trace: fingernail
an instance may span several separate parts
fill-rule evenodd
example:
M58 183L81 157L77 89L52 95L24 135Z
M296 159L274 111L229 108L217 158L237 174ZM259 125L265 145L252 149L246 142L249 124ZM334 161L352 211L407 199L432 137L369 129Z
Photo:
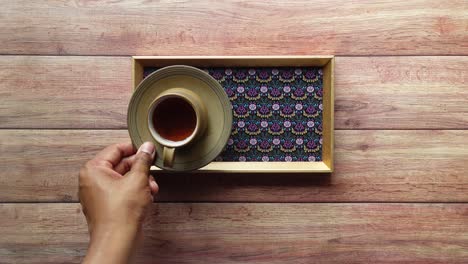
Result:
M154 157L155 151L155 147L153 143L149 142L145 142L145 143L141 145L138 151L144 152L151 155L153 157Z
M156 182L154 181L150 181L150 186L153 188L151 189L155 189L159 187L158 186Z

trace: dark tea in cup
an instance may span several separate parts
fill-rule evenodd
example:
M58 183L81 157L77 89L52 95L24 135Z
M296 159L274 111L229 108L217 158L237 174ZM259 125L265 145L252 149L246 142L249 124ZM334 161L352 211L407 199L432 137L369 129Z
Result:
M207 114L204 105L196 93L184 88L172 88L160 94L153 102L150 106L148 114L148 127L152 136L163 148L162 155L163 163L165 167L172 167L176 153L176 148L183 147L197 140L199 136L203 134L205 130L207 121Z
M196 113L191 104L181 97L170 97L161 101L154 109L152 118L154 129L161 137L167 140L174 141L174 142L181 141L191 136L195 130L197 122L197 118Z

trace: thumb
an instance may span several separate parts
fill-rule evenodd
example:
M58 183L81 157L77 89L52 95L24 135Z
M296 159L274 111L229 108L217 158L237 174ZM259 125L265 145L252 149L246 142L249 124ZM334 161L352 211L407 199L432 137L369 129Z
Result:
M154 159L155 155L155 147L153 143L151 142L145 142L145 143L141 145L136 154L131 168L129 174L141 177L145 179L146 182L148 175L149 177L149 171Z

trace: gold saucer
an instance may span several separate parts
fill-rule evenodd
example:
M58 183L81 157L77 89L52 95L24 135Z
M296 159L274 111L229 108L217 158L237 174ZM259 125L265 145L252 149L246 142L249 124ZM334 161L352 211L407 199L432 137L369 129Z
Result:
M188 171L197 169L206 165L216 158L223 150L230 136L232 124L232 107L230 102L221 85L207 73L197 68L183 65L175 65L160 69L149 75L139 84L130 101L128 109L127 120L128 130L133 143L137 148L146 141L150 141L155 143L157 151L157 156L153 164L162 169L176 171ZM176 152L173 167L164 167L162 157L163 147L155 141L148 126L148 114L151 104L156 97L163 92L172 88L185 88L190 90L197 94L201 99L207 110L207 126L204 134L199 137L196 141L187 146L177 149Z

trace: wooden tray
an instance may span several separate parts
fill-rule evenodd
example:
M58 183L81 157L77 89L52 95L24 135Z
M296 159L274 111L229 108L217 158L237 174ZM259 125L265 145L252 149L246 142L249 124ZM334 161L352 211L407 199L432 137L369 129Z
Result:
M163 67L171 65L188 65L201 68L214 67L309 67L311 66L322 67L323 77L323 93L322 102L323 106L322 117L322 146L321 161L310 162L306 161L290 162L283 161L265 162L250 161L246 162L234 161L214 161L199 170L205 172L241 173L243 172L254 173L304 173L308 172L323 173L329 173L333 171L333 139L334 121L333 117L334 109L334 92L333 88L334 72L334 56L249 56L245 57L231 56L185 56L181 57L177 56L133 56L133 73L134 89L144 79L144 69L148 67ZM151 168L157 170L156 166Z

